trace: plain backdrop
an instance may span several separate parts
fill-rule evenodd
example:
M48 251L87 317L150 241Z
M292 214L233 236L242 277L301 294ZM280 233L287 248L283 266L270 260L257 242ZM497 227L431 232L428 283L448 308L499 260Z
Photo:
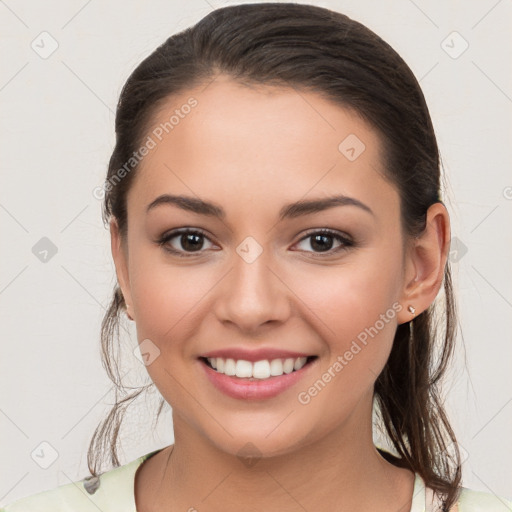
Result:
M115 281L109 236L101 221L101 202L93 196L93 189L102 184L114 141L114 110L123 83L138 63L173 33L190 26L213 9L231 3L214 1L114 1L84 0L35 2L0 1L1 78L0 175L0 306L1 310L0 405L0 504L87 476L86 451L93 430L113 401L113 389L101 365L99 350L100 324ZM463 482L466 487L512 497L512 335L512 229L511 117L512 107L511 48L512 4L508 0L451 1L395 0L391 1L348 0L310 3L337 10L367 25L396 49L420 80L433 120L447 176L444 197L452 221L452 263L460 316L459 347L445 387L447 409L464 453ZM171 417L168 406L153 434L152 427L158 393L132 410L123 433L122 463L173 442ZM125 332L125 350L130 351L137 343L133 325ZM134 382L148 382L144 365L134 366Z

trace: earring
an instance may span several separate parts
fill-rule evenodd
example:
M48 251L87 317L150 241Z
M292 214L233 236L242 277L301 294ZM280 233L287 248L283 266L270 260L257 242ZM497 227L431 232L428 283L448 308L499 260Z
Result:
M409 305L411 306L408 306L408 311L414 316L416 310L413 306Z

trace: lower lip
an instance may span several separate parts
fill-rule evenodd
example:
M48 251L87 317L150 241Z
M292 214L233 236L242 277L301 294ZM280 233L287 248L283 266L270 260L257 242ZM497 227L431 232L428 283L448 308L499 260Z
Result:
M199 359L200 364L209 379L215 387L227 395L234 398L248 400L258 400L272 398L296 384L309 370L309 368L315 364L317 357L298 370L279 376L271 377L267 379L261 379L252 380L230 376L224 374L216 371L209 366L201 359Z

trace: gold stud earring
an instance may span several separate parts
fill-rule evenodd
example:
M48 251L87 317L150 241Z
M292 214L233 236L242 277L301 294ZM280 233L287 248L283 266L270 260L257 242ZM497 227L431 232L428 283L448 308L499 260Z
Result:
M409 305L411 306L408 306L408 311L414 316L416 310L413 306Z

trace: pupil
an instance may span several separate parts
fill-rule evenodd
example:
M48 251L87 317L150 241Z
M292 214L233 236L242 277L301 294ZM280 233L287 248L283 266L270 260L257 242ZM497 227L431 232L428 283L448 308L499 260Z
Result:
M320 239L321 240L329 239L333 238L331 236L323 234L318 234L320 235L316 235L313 237L312 244L313 248L319 249L322 250L328 250L332 248L332 239L331 243L327 243L327 248L321 241L319 245L317 245Z

